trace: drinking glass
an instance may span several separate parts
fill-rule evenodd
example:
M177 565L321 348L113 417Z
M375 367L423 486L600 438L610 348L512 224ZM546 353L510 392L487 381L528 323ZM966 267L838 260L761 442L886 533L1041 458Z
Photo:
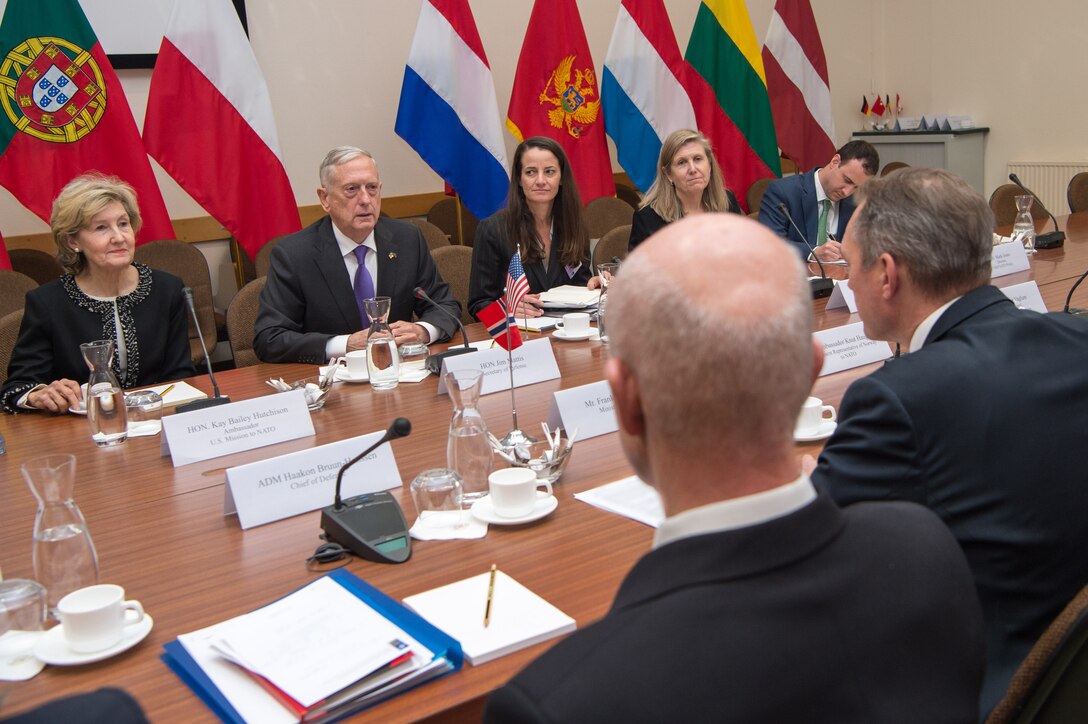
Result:
M606 329L605 316L607 300L607 293L615 275L618 271L620 264L616 262L597 263L596 272L600 280L601 288L597 313L597 319L600 341L607 344L608 338Z
M367 344L367 360L370 384L375 389L384 390L396 388L399 383L399 355L393 332L388 323L391 301L390 297L375 297L364 300L364 309L371 323Z
M128 432L131 436L150 435L160 434L162 425L161 419L162 415L163 401L161 396L152 390L140 390L127 393L125 397L125 402L128 427Z
M100 447L109 447L124 443L127 437L127 418L124 394L119 381L111 367L114 351L114 344L112 340L99 340L81 344L80 348L87 365L91 369L87 385L87 416L93 441Z
M456 471L446 468L435 468L422 471L411 483L411 493L420 523L433 527L444 527L449 526L460 527L463 523L463 486L461 477Z
M23 579L0 580L0 666L4 673L4 680L0 682L0 709L12 685L6 682L25 680L37 674L44 665L34 656L33 652L46 618L46 590L35 581Z
M38 503L33 534L33 564L36 580L47 589L50 613L54 611L57 601L69 592L98 583L99 568L96 550L83 515L73 498L76 457L69 454L55 454L29 460L21 466L22 474Z

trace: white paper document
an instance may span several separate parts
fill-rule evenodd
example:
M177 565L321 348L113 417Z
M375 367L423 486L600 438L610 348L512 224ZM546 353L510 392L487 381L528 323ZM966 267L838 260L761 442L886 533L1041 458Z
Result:
M472 665L478 665L574 630L576 626L575 620L500 570L496 575L494 591L491 601L489 626L483 625L491 572L485 573L406 598L403 603L428 621L460 642L466 658Z
M540 298L544 307L548 309L581 308L596 304L600 296L600 290L590 290L585 286L562 285L541 293Z
M634 475L587 491L574 494L576 499L602 509L631 519L655 528L659 526L666 517L660 497L655 489Z

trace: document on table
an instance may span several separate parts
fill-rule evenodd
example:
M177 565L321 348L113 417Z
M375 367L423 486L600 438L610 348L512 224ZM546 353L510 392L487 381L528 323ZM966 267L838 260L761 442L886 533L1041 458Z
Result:
M141 389L151 390L163 397L163 406L169 408L194 400L207 398L207 394L183 381L181 381L171 384L163 384Z
M544 308L558 309L569 308L580 309L597 303L600 295L600 290L590 290L586 287L571 285L562 285L543 292L539 295Z
M634 475L575 495L577 499L604 510L624 516L652 527L657 528L665 518L663 506L656 490Z

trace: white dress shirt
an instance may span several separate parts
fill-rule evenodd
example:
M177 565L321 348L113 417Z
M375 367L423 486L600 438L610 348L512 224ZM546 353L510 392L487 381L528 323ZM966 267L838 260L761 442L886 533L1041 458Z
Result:
M928 335L939 319L943 314L959 297L955 297L936 309L921 322L914 332L910 341L909 352L914 353L922 348Z

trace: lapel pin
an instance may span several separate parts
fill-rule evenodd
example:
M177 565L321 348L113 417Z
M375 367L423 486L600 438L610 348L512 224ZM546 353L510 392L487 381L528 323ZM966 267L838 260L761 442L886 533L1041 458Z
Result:
M392 260L397 258L397 254L394 252L390 252L388 253L388 257L391 261Z

